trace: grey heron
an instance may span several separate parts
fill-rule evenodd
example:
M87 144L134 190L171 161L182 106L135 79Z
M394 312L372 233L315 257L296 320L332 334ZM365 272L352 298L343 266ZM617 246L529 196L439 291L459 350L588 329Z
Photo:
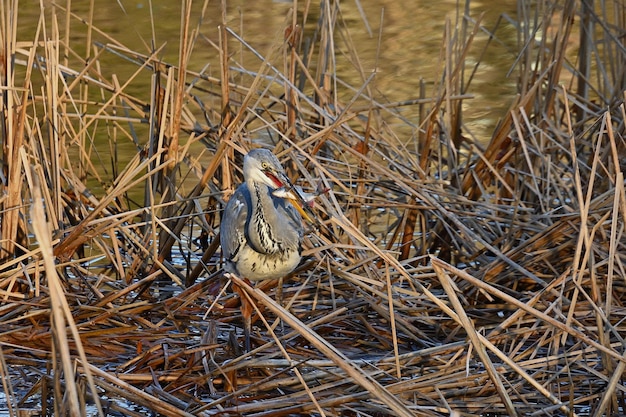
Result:
M222 215L220 226L220 241L225 262L225 271L251 281L281 278L287 275L297 267L301 258L301 244L304 232L301 212L306 216L299 204L307 204L301 194L292 184L276 156L267 149L256 149L249 152L244 158L243 169L244 181L236 190L228 202ZM246 351L250 351L250 333L252 308L246 300L246 295L240 293L242 314L244 322L245 342ZM242 291L234 285L235 292Z

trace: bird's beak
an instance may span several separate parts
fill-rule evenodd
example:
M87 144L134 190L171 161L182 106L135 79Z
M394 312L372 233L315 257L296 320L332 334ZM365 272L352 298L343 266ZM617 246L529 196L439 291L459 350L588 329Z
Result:
M280 172L276 171L272 169L268 169L263 171L265 175L273 184L275 188L286 187L287 185L291 185L291 183L287 176ZM267 184L268 186L271 184Z
M276 197L285 199L290 201L292 204L298 211L305 220L312 223L314 222L310 215L309 216L310 208L314 202L305 196L299 197L300 193L297 193L295 187L292 192L292 190L287 190L284 186L273 191L272 195Z
M315 223L312 217L314 215L311 209L311 200L306 198L301 190L294 186L286 175L278 172L270 173L270 177L275 183L280 182L278 188L271 193L277 197L284 198L290 201L297 210L301 214L302 218L311 223Z
M309 222L310 223L314 223L313 218L309 215L308 211L310 211L309 205L307 204L302 205L297 199L291 199L289 200L293 203L292 204L301 215L303 219Z

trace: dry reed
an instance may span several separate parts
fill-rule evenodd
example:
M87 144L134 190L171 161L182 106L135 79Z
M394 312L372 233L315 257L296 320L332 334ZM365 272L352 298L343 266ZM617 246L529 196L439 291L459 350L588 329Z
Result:
M3 146L0 296L0 374L8 416L30 408L46 415L278 416L283 415L399 416L478 415L622 415L625 409L624 356L626 282L624 92L626 56L622 42L626 13L618 2L601 0L594 10L584 2L519 2L518 20L508 19L519 35L511 75L517 78L518 95L485 146L473 141L463 122L463 105L472 95L471 81L481 62L469 67L468 56L482 32L497 40L498 27L491 30L470 15L469 0L442 34L440 79L405 102L387 103L375 88L376 77L361 66L338 2L322 0L318 17L311 14L310 2L297 3L269 52L257 52L226 19L225 2L217 43L204 35L200 23L209 3L181 2L179 61L167 63L153 34L149 54L131 49L93 24L94 0L84 15L45 1L33 39L18 39L18 0L4 0L2 11L2 130ZM331 190L316 200L320 224L309 225L305 246L306 262L285 282L262 282L254 288L221 273L217 235L220 208L240 179L241 153L260 145L273 147L296 182L311 191L318 184ZM241 352L238 300L230 290L231 278L257 301L253 352ZM190 57L202 46L218 57L219 78L190 66ZM338 56L348 59L363 83L351 86L335 74ZM418 106L419 121L405 119L399 107ZM132 68L123 78L106 66L116 61ZM133 91L134 81L148 78L149 93Z

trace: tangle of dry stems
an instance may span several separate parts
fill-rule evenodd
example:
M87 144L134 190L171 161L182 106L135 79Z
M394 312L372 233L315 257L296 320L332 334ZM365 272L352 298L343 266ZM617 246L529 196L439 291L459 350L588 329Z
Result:
M36 402L55 414L84 415L92 404L99 415L321 415L619 415L624 412L625 220L626 211L623 82L625 61L620 39L625 13L603 14L572 1L519 5L519 50L514 64L520 93L485 147L472 141L463 123L463 103L471 97L471 79L481 66L469 67L467 55L482 32L498 36L469 15L469 3L443 35L441 79L419 97L403 103L386 103L373 86L375 76L361 67L338 2L322 1L313 31L310 4L299 4L268 53L258 53L226 19L225 5L216 41L191 17L206 14L209 3L182 2L179 62L162 61L159 46L149 53L132 50L70 8L47 5L30 42L16 39L18 0L3 1L2 132L3 136L2 267L0 274L0 375L10 416ZM255 146L272 146L292 177L306 189L329 188L316 202L320 225L308 225L304 264L283 282L244 288L258 302L253 352L242 353L236 336L241 326L236 298L221 273L217 235L220 208L240 179L241 154ZM202 43L218 58L219 78L194 68L190 58ZM336 76L335 61L346 55L363 83L352 87ZM133 68L123 80L104 65L110 58ZM135 93L131 85L139 78L150 79L150 94ZM419 121L406 119L400 107L418 106ZM569 42L580 32L578 54L573 62ZM85 46L71 36L69 29L87 31ZM593 38L581 25L604 34ZM246 55L245 67L232 49Z

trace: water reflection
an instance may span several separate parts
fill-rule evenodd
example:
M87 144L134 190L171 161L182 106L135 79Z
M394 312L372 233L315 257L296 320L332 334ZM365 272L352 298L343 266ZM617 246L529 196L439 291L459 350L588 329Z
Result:
M351 35L364 68L377 68L379 72L375 82L376 87L392 102L416 98L420 87L420 81L424 80L427 86L426 97L434 96L434 90L442 78L443 40L447 20L454 26L458 17L457 8L458 2L454 0L435 2L421 1L363 0L363 8L374 33L373 37L368 36L356 7L342 8L351 28ZM488 140L495 124L509 106L515 90L515 82L505 77L516 54L507 51L504 43L492 42L484 56L480 56L489 36L482 32L476 37L469 55L468 63L475 63L480 57L480 65L469 91L475 98L465 102L465 126L482 142ZM495 4L488 2L470 2L470 18L477 19L484 13L482 24L489 29L494 27L500 15L504 13L514 15L516 1L508 0ZM512 42L517 34L504 24L497 32L497 36L511 36L503 42ZM415 119L415 108L405 108L403 112L408 119ZM380 49L377 38L382 23ZM469 22L470 30L474 23ZM340 74L344 68L338 68Z
M436 2L408 0L361 0L341 3L341 17L349 29L349 38L365 74L376 69L378 73L372 85L390 102L413 99L418 96L420 81L424 80L428 90L425 96L430 96L440 80L443 38L447 19L454 25L457 18L457 0L448 0ZM180 3L169 0L142 1L98 2L93 18L95 26L130 49L148 53L154 48L163 47L162 57L166 62L178 63L180 15ZM485 55L480 56L488 37L483 32L478 35L471 50L468 62L480 60L480 65L469 91L475 98L465 102L466 127L481 141L487 140L498 118L502 117L514 94L514 82L504 77L515 57L504 45L513 42L516 35L511 26L503 25L498 31L499 42L492 42ZM253 2L242 0L230 0L228 4L227 23L258 51L264 54L283 41L283 32L292 2L261 0ZM194 49L189 67L195 72L203 70L211 76L219 76L219 53L206 40L219 43L218 28L221 18L220 2L208 2L204 20L199 23L198 29L205 38L200 38ZM501 13L515 14L515 0L507 0L498 3L472 1L469 15L476 19L484 12L483 26L492 29ZM347 48L342 37L336 33L335 40L337 55L337 75L347 83L358 88L363 82L347 56ZM20 27L22 40L31 40L39 14L39 6L34 2L23 2L20 6ZM261 64L258 60L233 43L230 52L253 70ZM75 45L81 36L87 42L86 27L76 20L70 19L71 43ZM122 80L135 69L120 67L117 61L111 60L111 68L106 68L106 57L102 70L105 75L114 73ZM319 15L319 3L312 1L303 36L311 36L317 26L311 17ZM72 12L87 20L90 0L74 0L71 4ZM197 21L202 12L203 2L198 1L193 4L192 22ZM408 107L400 110L409 120L417 121L416 108ZM92 40L106 43L112 41L94 31ZM136 84L131 91L149 91L149 85ZM307 2L301 1L298 6L301 17ZM63 21L63 12L59 10L59 19ZM151 24L151 12L156 25ZM142 77L147 84L150 77Z

